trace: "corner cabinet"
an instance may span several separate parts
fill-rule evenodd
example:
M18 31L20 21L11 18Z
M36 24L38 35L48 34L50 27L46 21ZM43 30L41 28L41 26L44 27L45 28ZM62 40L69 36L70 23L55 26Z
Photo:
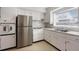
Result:
M47 41L54 46L59 49L63 51L65 51L65 42L64 37L66 37L62 34L49 30L44 30L45 32L44 33L44 37L46 41Z
M74 36L69 36L67 41L66 39L66 50L69 51L79 51L79 37Z
M0 50L11 48L16 46L16 38L15 37L17 36L13 35L8 35L6 36L0 36Z
M43 28L41 29L33 29L33 42L34 42L38 41L43 40Z
M46 30L45 28L44 32L45 30L44 35L44 39L51 44L57 48L62 51L79 51L79 37L75 35L64 33L57 32L52 30Z

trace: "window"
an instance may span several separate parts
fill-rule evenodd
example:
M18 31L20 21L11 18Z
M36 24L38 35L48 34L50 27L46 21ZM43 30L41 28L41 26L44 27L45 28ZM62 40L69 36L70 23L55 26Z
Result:
M53 12L52 15L52 19L54 19L54 26L78 26L79 25L78 12L78 8L69 8L71 9L67 9L62 11L62 10L57 12ZM65 6L65 8L66 8L66 7Z

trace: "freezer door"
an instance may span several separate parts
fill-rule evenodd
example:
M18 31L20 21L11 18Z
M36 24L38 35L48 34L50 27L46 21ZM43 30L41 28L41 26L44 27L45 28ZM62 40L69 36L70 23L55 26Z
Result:
M18 29L18 33L17 36L18 34L17 39L17 46L18 48L26 46L32 44L33 39L32 28L32 27L27 28L29 27L19 27Z
M18 15L17 20L18 18L17 23L17 25L20 26L30 26L31 28L32 24L32 16L30 16Z
M28 31L29 30L28 32L29 42L31 44L33 41L33 31L32 27L28 27Z
M23 39L22 35L22 28L21 27L17 27L16 36L17 41L16 39L17 43L15 44L17 45L17 49L18 48L22 47L23 41L22 37Z
M26 46L32 44L33 39L32 28L30 27L25 27L24 26L22 35L23 37L23 46Z

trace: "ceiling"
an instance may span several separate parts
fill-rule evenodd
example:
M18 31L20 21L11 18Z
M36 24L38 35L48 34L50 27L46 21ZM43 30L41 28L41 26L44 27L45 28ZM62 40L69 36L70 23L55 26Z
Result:
M46 11L46 7L19 7L20 9L32 11L40 12L45 13Z

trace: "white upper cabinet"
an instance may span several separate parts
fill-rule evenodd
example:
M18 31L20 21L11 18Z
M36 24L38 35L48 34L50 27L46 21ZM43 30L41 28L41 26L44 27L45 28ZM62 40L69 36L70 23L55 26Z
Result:
M31 16L32 14L32 12L30 11L24 10L17 8L17 15L24 15L28 16L26 15Z
M2 7L1 10L1 16L2 18L6 18L11 17L9 18L16 16L17 15L17 11L16 8L12 7Z
M16 19L17 11L17 9L13 7L1 7L1 20L6 20L6 22L14 23Z
M44 14L42 13L36 12L32 12L33 20L39 20L44 19Z

